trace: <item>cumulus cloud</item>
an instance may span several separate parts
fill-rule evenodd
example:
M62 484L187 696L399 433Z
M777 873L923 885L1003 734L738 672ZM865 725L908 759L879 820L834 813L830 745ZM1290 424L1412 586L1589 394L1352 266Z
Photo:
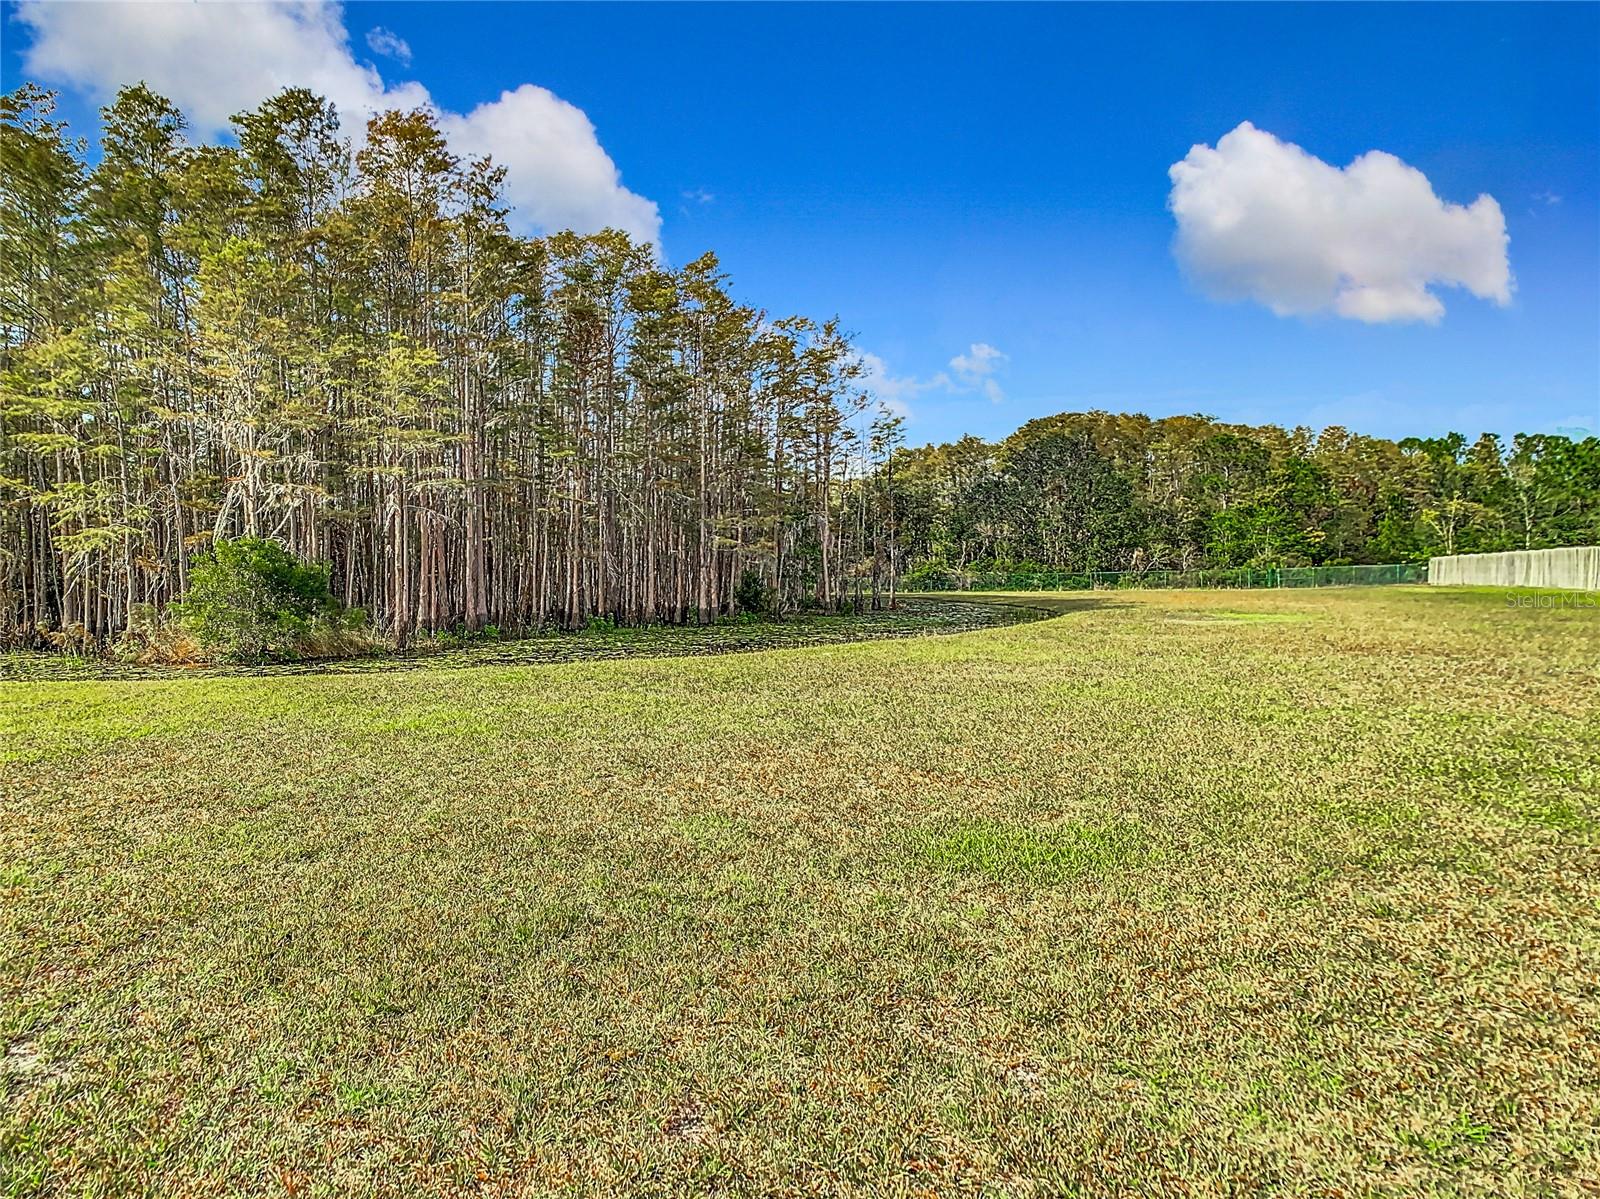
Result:
M659 241L660 219L657 204L623 187L618 169L600 144L595 129L583 111L544 88L525 83L464 115L440 112L440 123L455 150L473 156L489 155L506 167L505 197L522 220L534 228L546 230L573 229L584 232L615 226L651 244Z
M1009 359L1005 353L986 343L973 343L966 352L950 359L949 370L942 370L930 376L895 375L882 357L865 351L860 356L863 367L863 384L867 391L900 416L911 416L911 401L926 393L941 393L951 395L979 392L995 403L1003 399L1003 392L993 374Z
M928 379L894 375L883 358L870 352L863 352L860 356L863 367L862 383L865 389L898 416L911 417L910 402L920 394L937 389L949 389L952 380L943 371Z
M527 83L463 115L439 108L420 82L386 83L375 67L355 60L341 5L299 0L271 3L40 3L36 0L15 10L34 36L22 59L25 73L42 82L66 85L103 101L122 85L142 81L183 109L200 137L225 134L231 114L252 107L285 86L305 86L335 103L347 130L358 137L369 116L385 109L426 107L434 112L458 153L475 156L487 153L507 168L506 192L513 225L524 233L569 228L588 233L609 225L622 228L641 241L659 244L660 216L655 203L623 187L619 173L583 112L545 89ZM369 46L381 53L410 48L384 29L368 35ZM372 39L379 34L394 39L386 52Z
M1445 312L1432 286L1456 286L1503 306L1509 302L1513 285L1507 252L1508 240L1501 206L1487 194L1464 206L1440 200L1424 174L1390 154L1372 150L1340 169L1245 122L1220 139L1215 148L1199 144L1169 170L1173 186L1168 203L1178 223L1176 254L1187 273L1208 294L1225 300L1253 299L1281 316L1328 312L1369 323L1414 321L1437 322Z
M1007 355L988 343L973 343L965 354L959 354L950 360L949 366L959 380L968 386L978 388L993 402L998 403L1003 399L1003 392L994 374L1008 359Z
M43 81L71 86L104 101L121 86L142 81L179 105L199 136L213 137L229 130L229 117L287 86L307 86L335 103L348 124L359 125L375 110L428 103L428 92L417 83L388 88L375 68L353 59L340 6L317 3L84 3L26 3L16 10L18 18L34 32L22 63L27 74Z
M391 58L404 65L409 65L412 60L412 52L408 43L396 33L378 25L367 32L366 37L367 44L374 53Z

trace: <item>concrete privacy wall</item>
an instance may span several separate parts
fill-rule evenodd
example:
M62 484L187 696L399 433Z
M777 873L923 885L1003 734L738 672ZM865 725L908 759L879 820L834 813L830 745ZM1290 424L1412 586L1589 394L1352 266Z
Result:
M1476 585L1537 587L1600 591L1600 546L1587 546L1540 550L1446 556L1430 559L1428 577L1429 585Z

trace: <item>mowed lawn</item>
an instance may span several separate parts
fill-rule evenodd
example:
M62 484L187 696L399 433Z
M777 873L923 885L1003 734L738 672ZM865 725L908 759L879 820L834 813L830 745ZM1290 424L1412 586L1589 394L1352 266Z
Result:
M724 656L331 676L0 685L0 1192L8 1195L841 1194L926 1195L1594 1195L1600 1172L1600 609L1513 606L1505 593L1400 588L1312 592L1116 593L1053 597L1057 619L951 636Z

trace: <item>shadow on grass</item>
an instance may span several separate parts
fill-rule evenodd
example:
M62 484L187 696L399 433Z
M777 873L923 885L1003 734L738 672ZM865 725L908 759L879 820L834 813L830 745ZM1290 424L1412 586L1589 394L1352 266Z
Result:
M654 626L543 634L443 649L419 649L360 658L248 664L220 664L186 668L138 665L34 651L0 654L0 681L51 681L373 673L423 667L444 668L535 665L578 661L713 655L902 638L957 634L1036 621L1057 614L1055 610L1035 605L908 596L900 610L829 615L802 615L779 621L735 622L702 626Z
M1091 610L1134 606L1128 600L1119 598L1115 591L1085 591L1068 593L994 592L950 592L924 593L929 601L967 604L978 606L997 606L1029 610L1039 614L1038 618L1062 615Z

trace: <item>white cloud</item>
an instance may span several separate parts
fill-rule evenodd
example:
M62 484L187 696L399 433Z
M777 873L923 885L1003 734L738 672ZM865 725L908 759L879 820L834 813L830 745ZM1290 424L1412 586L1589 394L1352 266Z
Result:
M427 90L414 83L388 89L375 68L354 61L340 6L315 3L33 3L23 4L16 13L35 35L24 55L24 70L35 79L71 85L104 101L123 85L142 81L177 104L191 120L198 135L212 137L229 130L229 117L287 86L306 86L336 103L347 124L358 125L381 108L428 103Z
M864 351L860 356L864 368L863 383L865 389L897 415L909 418L911 414L910 401L923 393L937 389L949 390L951 383L949 376L942 371L929 379L919 379L913 376L894 376L881 356Z
M1003 399L1003 392L998 382L994 377L995 373L1009 358L1005 353L986 343L973 343L966 354L959 354L950 360L950 367L962 383L980 390L993 402L998 403Z
M375 67L354 60L341 6L297 0L274 3L41 3L35 0L16 10L34 36L22 59L25 73L42 82L68 85L103 101L123 85L142 81L184 110L198 135L212 138L228 131L228 118L287 86L305 86L335 103L348 132L359 138L368 116L385 109L426 107L434 111L457 152L470 156L488 153L507 168L506 197L513 204L512 225L525 232L570 228L589 233L611 224L643 241L659 244L660 216L655 203L622 187L618 171L583 112L544 89L528 83L462 115L438 108L420 82L386 84Z
M693 188L695 189L684 190L681 194L683 199L700 205L705 205L714 202L716 196L703 188Z
M404 65L409 65L412 60L412 52L408 43L396 33L379 25L368 31L366 35L367 45L374 53L391 58Z
M1363 154L1343 169L1335 167L1245 121L1212 146L1196 145L1169 172L1173 185L1168 203L1178 222L1176 254L1187 272L1209 295L1226 300L1253 299L1281 316L1327 312L1367 322L1439 321L1445 308L1430 286L1452 284L1503 306L1509 302L1513 285L1507 253L1508 238L1500 205L1486 194L1467 206L1441 201L1424 174L1381 150Z
M490 155L507 169L505 197L527 226L545 230L575 229L584 233L608 226L622 229L645 242L659 242L660 220L657 204L622 187L619 170L599 142L594 127L582 110L541 87L525 84L463 115L440 113L440 123L455 150L473 156Z
M910 402L925 393L933 392L956 395L978 391L997 404L1004 394L993 374L1009 357L987 343L973 343L966 353L957 355L949 361L949 371L940 371L926 378L893 374L884 359L870 352L862 352L860 356L864 370L863 383L866 390L898 415L910 417Z

